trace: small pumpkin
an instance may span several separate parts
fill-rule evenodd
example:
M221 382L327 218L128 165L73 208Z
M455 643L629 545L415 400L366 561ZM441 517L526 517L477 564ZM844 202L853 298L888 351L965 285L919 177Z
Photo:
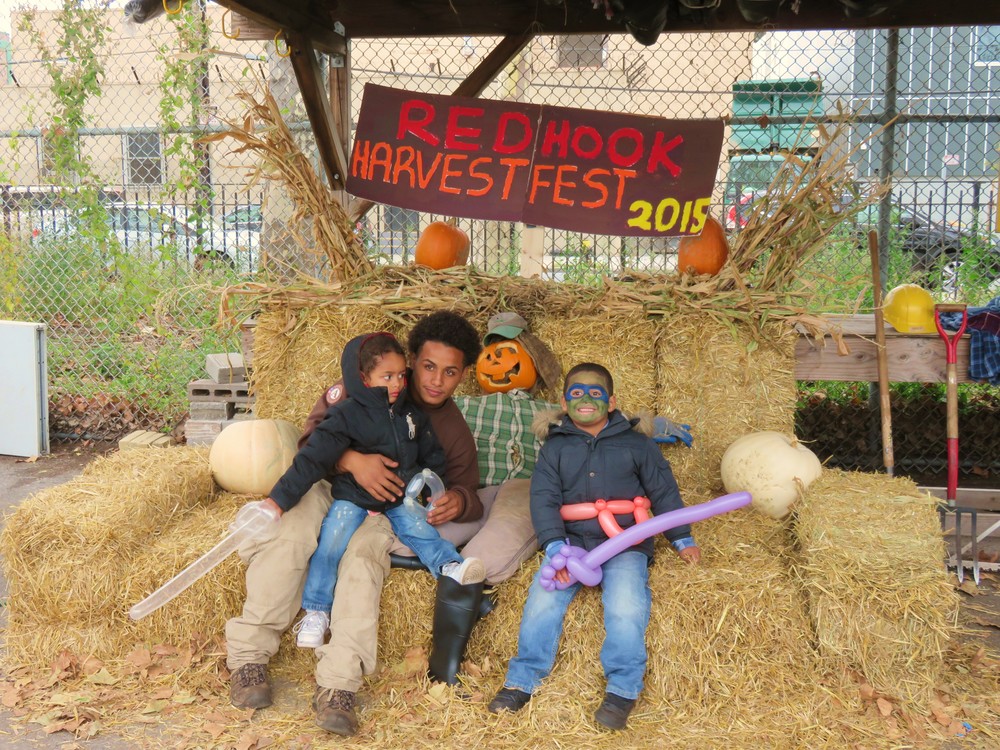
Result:
M528 390L535 385L537 378L537 371L533 360L524 347L516 340L500 339L489 344L484 348L476 363L476 378L483 392L488 393L506 392L517 388Z
M442 221L434 221L421 234L416 244L414 260L416 264L424 266L437 270L466 264L468 260L470 243L468 235L462 230L453 224Z
M296 452L300 430L286 420L261 420L236 421L223 429L213 443L209 455L209 464L213 477L218 485L225 490L239 494L266 495L291 464Z
M678 249L678 271L696 274L716 275L728 259L729 249L724 229L721 223L709 215L701 235L681 238Z
M726 491L730 493L745 491L752 493L752 507L777 520L786 516L799 494L821 475L822 467L818 457L809 449L794 439L776 431L762 431L744 435L733 442L722 455L721 476Z

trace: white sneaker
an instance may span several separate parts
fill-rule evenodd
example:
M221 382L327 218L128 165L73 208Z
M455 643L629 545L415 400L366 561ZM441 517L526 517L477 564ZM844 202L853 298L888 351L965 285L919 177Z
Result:
M311 611L307 610L305 616L293 627L293 632L297 633L297 646L303 648L318 648L324 645L326 635L328 631L330 620L329 615L322 611Z
M478 583L485 581L485 567L482 561L477 558L467 558L460 563L456 562L451 562L444 565L441 571L442 575L449 577L463 585Z

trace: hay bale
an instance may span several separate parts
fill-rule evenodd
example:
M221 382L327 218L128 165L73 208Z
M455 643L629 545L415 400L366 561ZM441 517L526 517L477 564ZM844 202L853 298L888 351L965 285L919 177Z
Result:
M10 593L9 611L13 622L41 624L95 620L112 615L119 602L120 571L158 534L162 533L193 508L212 501L216 489L208 466L207 449L176 447L157 451L133 451L115 454L92 462L80 476L60 486L47 489L22 502L6 521L0 542Z
M250 382L255 398L255 413L258 418L286 420L301 426L321 391L340 378L340 357L347 342L355 336L367 331L388 331L401 338L402 326L383 314L378 307L353 305L342 307L323 307L294 317L287 310L274 310L263 313L257 321L254 345L254 367Z
M566 317L554 313L540 317L533 322L533 331L543 342L547 343L559 359L564 375L572 366L589 360L606 366L615 380L616 397L619 408L626 413L655 410L657 401L656 359L657 321L638 313L613 315L606 314Z
M820 652L833 665L860 671L877 691L896 697L913 706L923 706L931 698L943 666L945 652L956 633L958 598L948 579L944 563L944 543L934 497L920 494L910 480L827 469L796 506L795 529L801 549L800 571Z
M794 375L794 339L773 326L773 339L763 344L752 337L749 328L726 325L715 319L679 314L663 321L658 332L656 371L658 390L654 410L678 422L691 425L694 440L691 448L667 447L665 451L684 495L691 493L717 495L724 492L719 474L722 455L734 439L750 432L772 429L793 435L796 386Z

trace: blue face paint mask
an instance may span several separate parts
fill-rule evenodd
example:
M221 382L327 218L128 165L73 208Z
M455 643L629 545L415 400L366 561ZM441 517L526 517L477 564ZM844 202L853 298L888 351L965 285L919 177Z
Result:
M567 387L564 395L567 402L576 400L588 397L593 400L609 404L610 397L606 389L600 385L596 384L587 384L575 383Z

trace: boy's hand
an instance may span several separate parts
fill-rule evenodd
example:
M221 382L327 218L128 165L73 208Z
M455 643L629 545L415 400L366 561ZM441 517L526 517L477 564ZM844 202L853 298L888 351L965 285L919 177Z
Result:
M701 557L700 547L695 546L687 547L681 550L677 553L681 559L687 563L692 565L700 563Z
M456 518L460 515L464 508L464 502L460 494L452 490L449 490L434 502L432 507L427 516L427 522L433 526L440 525Z
M405 488L404 481L391 470L398 465L397 462L380 454L363 454L353 450L347 450L338 462L336 468L338 472L351 474L360 487L376 499L383 502L390 502L401 497Z
M261 506L266 506L271 509L277 514L278 518L280 518L284 511L277 504L272 498L268 497L261 501Z
M571 582L569 571L564 568L556 571L553 579L561 583L567 584Z

